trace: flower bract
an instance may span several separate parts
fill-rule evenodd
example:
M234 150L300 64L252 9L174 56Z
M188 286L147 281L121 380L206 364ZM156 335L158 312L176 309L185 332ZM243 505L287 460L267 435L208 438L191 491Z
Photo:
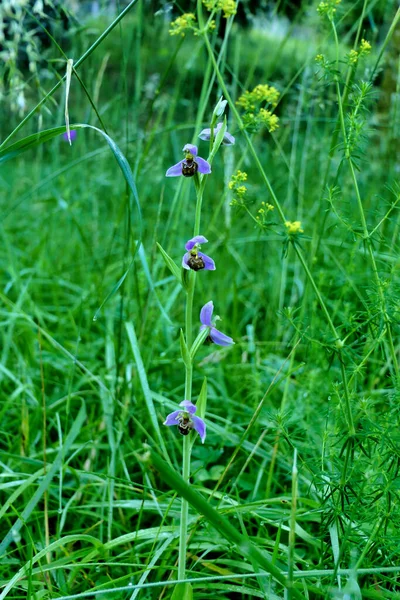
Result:
M187 251L182 259L182 266L184 269L197 271L202 269L207 270L216 270L215 264L212 258L199 251L200 244L206 243L209 241L203 236L199 235L194 237L185 244L185 248Z
M211 174L211 166L206 160L198 156L198 148L194 145L190 144L186 144L182 150L185 154L185 158L168 169L166 173L167 177L183 176L188 177L192 177L198 172L202 174Z
M227 131L226 131L223 138L222 144L225 145L231 145L235 144L235 138ZM209 128L205 128L207 129L203 129L199 135L200 136L198 137L204 141L209 141L211 137L211 129ZM214 129L214 139L222 127L222 123L221 121Z
M188 435L193 428L199 435L203 444L206 437L206 425L203 419L195 415L197 408L191 401L185 400L179 404L182 408L171 413L167 416L164 425L169 426L177 425L179 432L183 435Z
M202 307L200 314L200 320L202 324L200 329L203 330L206 328L209 328L209 336L212 342L218 345L223 346L228 346L234 344L233 339L215 328L212 322L212 316L214 308L213 302L210 301Z

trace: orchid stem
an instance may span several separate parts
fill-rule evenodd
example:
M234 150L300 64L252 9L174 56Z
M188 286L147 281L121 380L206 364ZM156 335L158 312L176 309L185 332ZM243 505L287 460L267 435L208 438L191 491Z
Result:
M179 552L178 569L178 580L185 579L186 567L188 512L188 501L182 498L181 510ZM189 278L186 303L185 324L186 343L189 351L191 350L193 341L193 304L195 287L196 275L194 271L189 271ZM186 483L190 483L191 438L190 434L183 437L182 464L182 476ZM194 236L199 236L201 215L202 199L204 183L196 174L194 178L197 197L195 215ZM185 376L185 394L184 399L191 401L192 397L192 388L193 364L192 361L186 365Z

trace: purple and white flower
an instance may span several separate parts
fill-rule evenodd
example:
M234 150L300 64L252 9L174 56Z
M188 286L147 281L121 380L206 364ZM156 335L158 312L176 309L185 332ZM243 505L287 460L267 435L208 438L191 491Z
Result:
M209 328L209 337L213 343L222 346L228 346L234 344L234 342L232 338L226 335L215 328L212 322L212 316L214 308L213 302L209 301L208 303L203 306L200 312L200 320L202 324L200 330L204 330L205 328Z
M178 405L184 408L177 410L169 414L166 418L164 425L169 426L177 425L179 432L183 435L188 435L193 428L199 435L203 444L206 437L206 425L203 419L195 415L197 408L191 401L185 400Z
M206 160L198 156L198 150L197 146L190 144L186 144L182 150L185 154L185 158L167 170L166 175L168 177L182 176L189 177L194 176L197 172L203 174L211 174L211 166Z
M231 145L235 144L235 137L231 135L228 131L226 131L223 138L222 143L224 145ZM211 129L209 128L205 128L207 129L203 129L199 135L199 138L203 140L204 141L209 141L211 137ZM214 140L223 125L221 121L214 129Z
M212 258L199 251L200 245L209 241L203 236L199 235L188 241L185 245L185 249L187 250L182 259L182 267L187 270L192 270L197 271L202 269L207 270L216 270L215 264Z

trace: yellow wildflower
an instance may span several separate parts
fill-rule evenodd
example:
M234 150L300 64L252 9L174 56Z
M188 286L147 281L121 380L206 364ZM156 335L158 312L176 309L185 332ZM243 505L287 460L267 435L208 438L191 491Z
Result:
M360 56L364 56L368 55L371 51L371 47L372 48L370 43L364 39L362 39L360 44L359 53Z
M181 35L182 37L185 35L185 31L189 29L195 29L194 24L195 26L196 18L192 12L183 14L170 24L169 34L172 36L175 35Z
M287 234L292 235L299 233L303 233L304 230L301 227L301 222L299 221L290 222L292 221L287 221L286 220L285 225L287 229Z
M348 59L349 59L349 63L355 65L358 61L359 56L358 52L353 49L352 49L349 54Z
M235 0L202 0L205 7L210 11L223 11L223 18L227 18L236 14L237 10Z
M263 108L261 108L259 112L258 120L267 127L269 132L272 132L276 130L279 126L279 118L274 114L267 110Z

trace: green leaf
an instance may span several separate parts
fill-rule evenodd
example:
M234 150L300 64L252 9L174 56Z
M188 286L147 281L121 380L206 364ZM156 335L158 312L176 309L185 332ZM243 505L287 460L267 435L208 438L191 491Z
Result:
M181 270L172 259L165 251L159 243L156 244L159 249L166 265L172 274L175 276L179 283L183 284L182 279L182 275Z
M165 457L169 460L168 453L161 432L150 388L148 382L147 376L141 355L134 326L132 322L125 323L128 338L131 346L135 361L138 374L144 397L151 421L159 443Z
M138 241L131 261L127 268L100 306L95 315L94 320L96 320L102 308L111 297L117 292L124 282L129 272L135 257L141 246L142 232L142 218L140 202L130 166L126 158L118 146L110 136L100 129L91 125L82 123L71 125L71 129L82 129L89 128L102 136L110 148L120 168L130 192L129 199L130 199L129 210L133 213L133 206L131 203L133 198L137 211L138 219ZM15 143L0 149L0 163L10 160L17 157L28 150L32 149L39 145L57 137L66 132L66 125L46 130L45 130L21 139Z
M171 600L192 600L193 598L193 591L192 586L191 584L187 582L188 583L178 583L174 588L171 598Z
M184 337L183 331L181 328L180 333L180 344L181 352L184 363L186 367L190 367L191 365L191 356L189 351Z
M236 545L238 552L252 564L256 564L259 568L264 570L271 574L282 586L287 587L288 583L283 573L273 563L270 556L266 551L259 548L246 537L219 512L202 496L182 478L182 476L163 460L160 455L151 448L147 446L148 453L152 464L157 470L158 474L165 483L183 497L198 513L203 515L205 520L211 524L229 542ZM291 592L292 598L299 600L304 600L304 597L296 587L291 586Z
M48 465L46 476L42 479L35 492L20 515L13 524L0 545L0 555L3 554L11 542L13 542L16 534L28 521L34 509L43 496L45 492L49 487L52 480L56 473L58 473L63 462L67 454L71 448L76 438L80 432L86 417L86 412L85 405L83 402L80 410L67 436L52 465Z
M213 160L222 143L227 127L226 117L224 115L224 118L222 126L216 136L214 141L212 150L208 159L208 162L212 163Z
M198 399L196 404L197 408L197 412L198 416L204 419L207 403L207 379L205 376L203 382Z

